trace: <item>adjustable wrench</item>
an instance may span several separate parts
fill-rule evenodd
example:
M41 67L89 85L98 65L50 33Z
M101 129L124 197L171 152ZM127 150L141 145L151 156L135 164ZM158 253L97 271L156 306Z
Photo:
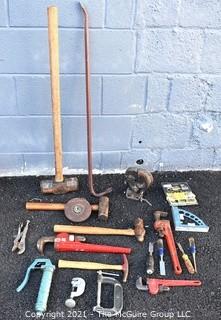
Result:
M151 295L155 295L159 293L161 293L165 291L169 291L170 289L170 287L187 286L201 286L201 281L197 280L179 280L159 279L152 279L148 278L146 279L146 283L144 286L142 277L139 277L136 282L136 288L139 290L146 291L147 289Z
M167 212L155 211L154 214L155 221L154 224L154 229L159 232L159 236L161 237L165 237L170 254L175 274L179 275L180 273L181 275L182 271L178 257L177 251L172 231L171 227L170 222L169 220L160 220L161 217L165 217L169 214Z

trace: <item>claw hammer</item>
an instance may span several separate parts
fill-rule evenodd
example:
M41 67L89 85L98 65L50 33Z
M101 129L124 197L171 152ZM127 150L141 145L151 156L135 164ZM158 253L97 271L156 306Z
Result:
M171 227L170 222L169 220L163 219L159 219L162 217L167 217L168 213L166 212L159 211L155 211L154 214L154 218L155 220L154 225L154 229L158 232L159 232L160 237L165 237L170 254L175 274L179 275L182 273L182 269L179 261L176 247Z

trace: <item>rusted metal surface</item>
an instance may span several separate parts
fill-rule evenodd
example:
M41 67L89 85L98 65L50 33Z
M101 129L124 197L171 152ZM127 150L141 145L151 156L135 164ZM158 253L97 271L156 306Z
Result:
M81 222L86 220L90 217L91 213L91 206L89 202L86 199L82 198L75 198L70 200L65 204L65 208L64 211L65 215L70 221L77 222Z
M96 197L100 197L112 191L112 188L107 188L105 191L98 193L94 190L93 181L93 162L92 153L93 149L92 134L92 130L91 109L91 95L90 74L90 65L89 44L89 16L86 7L81 3L80 3L84 16L84 40L85 58L85 62L86 84L86 102L87 124L87 143L88 165L88 181L89 189L92 195Z

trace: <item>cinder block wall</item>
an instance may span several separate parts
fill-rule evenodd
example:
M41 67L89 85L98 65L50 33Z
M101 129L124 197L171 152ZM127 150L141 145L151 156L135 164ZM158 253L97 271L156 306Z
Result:
M142 164L152 170L220 169L221 163L221 1L217 0L84 0L90 13L91 27L92 92L94 131L94 166L102 171L120 170L137 163ZM0 175L21 174L42 174L51 173L53 169L53 152L47 31L47 6L54 4L59 7L60 61L62 97L63 141L65 171L86 170L85 95L82 23L83 19L78 1L72 0L18 0L0 0Z

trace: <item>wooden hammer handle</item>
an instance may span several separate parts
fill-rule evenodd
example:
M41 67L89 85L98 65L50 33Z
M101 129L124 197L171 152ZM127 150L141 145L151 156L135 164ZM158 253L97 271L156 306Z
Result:
M49 48L50 65L51 83L51 93L52 105L53 127L54 142L55 160L55 182L63 182L63 176L62 153L62 148L61 125L60 91L59 70L59 54L58 31L58 10L56 6L48 7L48 26Z
M60 260L58 262L58 268L69 268L78 269L97 270L116 270L121 271L123 267L120 265L105 264L93 262L76 261Z
M82 226L62 225L54 225L54 232L57 233L63 232L79 234L85 234L104 235L117 235L134 236L135 234L133 229L116 229L108 228L96 227Z
M26 209L29 210L48 210L46 211L55 210L60 210L58 211L64 210L65 205L61 203L50 203L34 202L26 202Z

